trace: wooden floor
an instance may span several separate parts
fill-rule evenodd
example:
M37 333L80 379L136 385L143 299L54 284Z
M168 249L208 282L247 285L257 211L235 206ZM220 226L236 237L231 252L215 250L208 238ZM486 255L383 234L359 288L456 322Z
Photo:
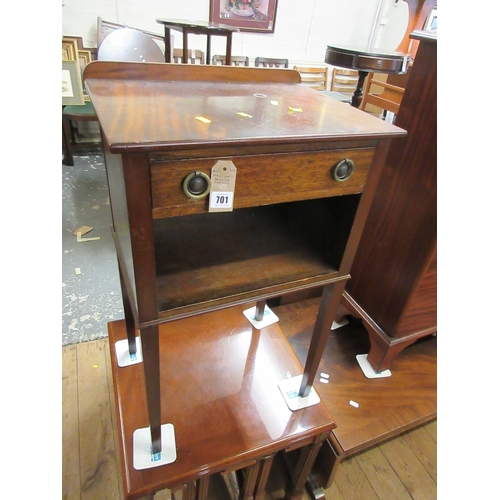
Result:
M104 339L62 347L62 428L63 432L62 463L62 498L66 500L110 500L123 498L121 482L120 461L116 431L113 391L108 340ZM434 500L437 496L437 422L432 422L360 454L342 461L336 474L334 484L325 492L327 500L368 500L372 499L389 500ZM275 500L283 498L283 478L280 460L275 460L266 500ZM211 486L210 500L225 500L230 498L222 478L217 478ZM170 492L166 490L155 494L155 500L167 500L171 498Z

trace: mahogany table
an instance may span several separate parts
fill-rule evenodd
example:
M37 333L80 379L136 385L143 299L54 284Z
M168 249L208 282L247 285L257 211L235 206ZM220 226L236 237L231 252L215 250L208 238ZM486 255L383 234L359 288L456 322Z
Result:
M359 74L357 86L352 96L351 105L358 108L362 102L364 81L369 72L384 73L392 73L403 74L407 71L411 58L409 55L399 52L382 50L374 50L364 47L358 47L338 46L328 45L325 56L325 62L333 65L357 70Z
M289 481L286 499L301 498L303 489L321 445L335 425L323 402L295 412L290 411L278 388L278 382L288 374L292 376L301 374L302 366L277 324L259 330L252 327L243 314L244 306L238 306L219 312L212 312L161 325L160 347L161 377L165 403L162 407L162 422L174 424L178 460L162 467L139 470L134 469L132 437L135 430L148 425L144 371L140 364L118 368L115 350L111 349L112 366L122 462L122 475L127 499L138 498L166 488L173 489L186 485L186 490L198 490L197 500L206 498L209 477L214 474L243 469L245 473L244 498L262 499L273 459L277 452L300 449L297 463ZM127 337L124 320L108 323L110 345Z
M218 23L206 22L199 21L193 22L182 20L157 19L157 22L164 25L165 35L165 62L171 62L171 44L170 29L182 32L183 40L183 63L187 63L189 58L188 43L188 34L201 34L207 36L206 61L207 65L211 64L211 36L226 36L226 65L231 65L232 36L233 32L239 32L238 28L231 26Z
M87 65L84 75L102 131L115 241L124 303L126 334L130 354L136 354L139 337L142 350L145 395L130 392L146 406L153 454L162 452L162 427L171 386L164 381L164 364L177 361L176 354L168 354L169 336L177 327L177 322L192 317L195 326L199 314L257 302L256 317L266 314L265 299L322 286L323 293L306 361L295 392L302 403L314 394L312 386L349 273L391 140L405 136L405 131L302 85L298 71L224 66L97 62ZM186 339L195 337L190 356L199 360L203 352L203 336L196 326L185 330ZM238 322L220 320L229 338ZM217 384L224 385L228 380L221 374Z

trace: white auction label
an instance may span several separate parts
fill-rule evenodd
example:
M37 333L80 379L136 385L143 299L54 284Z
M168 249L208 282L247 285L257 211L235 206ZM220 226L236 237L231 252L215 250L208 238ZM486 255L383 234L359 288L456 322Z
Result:
M209 212L227 212L233 210L233 206L235 186L236 176L237 171L236 167L232 161L224 160L220 160L211 168L211 189L209 203Z
M214 192L212 191L210 195L210 208L220 209L221 208L232 208L233 204L233 198L234 192Z

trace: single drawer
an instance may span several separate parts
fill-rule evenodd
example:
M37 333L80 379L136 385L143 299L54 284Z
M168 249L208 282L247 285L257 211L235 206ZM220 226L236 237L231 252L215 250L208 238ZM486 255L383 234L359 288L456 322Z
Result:
M183 180L192 172L201 171L210 177L212 167L220 160L231 160L237 168L233 209L240 208L360 193L365 185L375 148L361 148L301 153L270 154L215 158L206 158L152 162L151 167L152 200L153 218L159 218L190 214L203 213L208 211L208 196L202 199L190 199L183 191ZM335 180L333 175L334 167L344 159L352 160L355 168L350 176L344 181Z

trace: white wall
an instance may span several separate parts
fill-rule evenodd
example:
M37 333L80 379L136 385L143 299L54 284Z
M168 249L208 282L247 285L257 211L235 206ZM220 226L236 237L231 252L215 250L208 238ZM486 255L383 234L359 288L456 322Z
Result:
M246 55L252 59L257 56L278 57L286 57L293 63L323 64L327 44L343 44L361 46L366 46L373 38L380 13L380 6L385 0L279 0L274 34L252 33L234 33L232 55ZM62 34L69 36L81 36L86 47L95 47L97 38L97 16L105 20L163 34L162 26L156 22L156 18L184 19L209 21L209 0L65 0L65 4L62 8ZM206 38L200 35L189 35L189 49L206 49ZM225 53L225 37L212 37L212 54ZM175 32L175 47L182 47L181 33Z

